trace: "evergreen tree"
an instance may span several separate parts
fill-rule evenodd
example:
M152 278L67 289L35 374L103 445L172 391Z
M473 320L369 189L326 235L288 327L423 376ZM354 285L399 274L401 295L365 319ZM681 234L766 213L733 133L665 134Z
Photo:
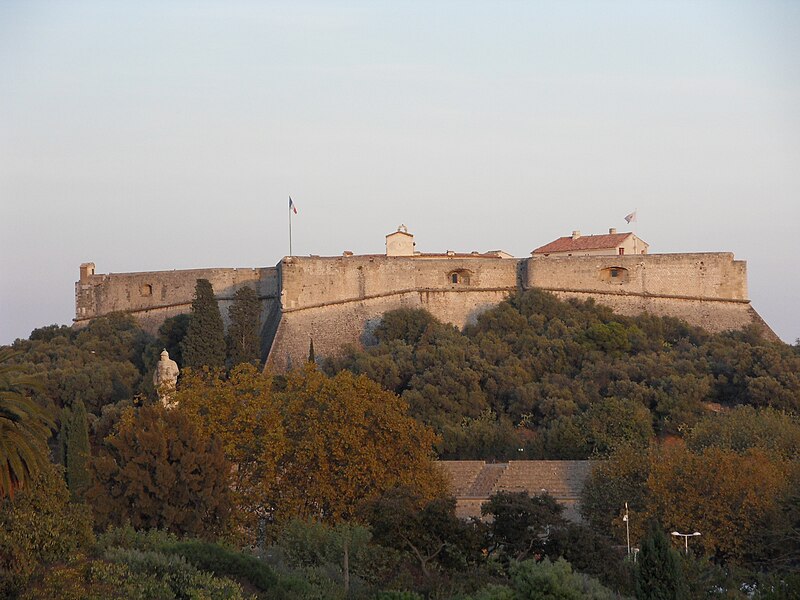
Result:
M138 409L129 409L119 421L113 435L106 438L93 462L94 483L86 495L94 511L98 528L127 523L137 529L163 529L179 534L213 537L225 530L230 512L230 489L231 465L225 458L221 445L204 430L195 426L182 411L165 409L161 404L151 404Z
M184 362L186 367L200 367L204 366L225 367L226 348L223 324L218 304L214 296L214 292L211 283L206 279L197 279L195 297L192 304L190 319L186 335L181 345Z
M261 323L260 319L261 307L259 300L255 291L249 287L244 287L237 291L228 312L230 321L227 338L228 355L231 366L243 363L250 363L257 364L260 360L260 335Z
M313 338L311 338L309 348L308 360L307 362L312 364L316 364L316 360L314 347Z
M73 501L82 501L91 481L89 470L90 449L87 416L84 404L79 399L70 410L66 411L63 427L64 434L63 438L64 442L64 460L66 480Z
M681 600L687 598L685 581L681 568L680 559L675 550L671 548L669 540L660 525L652 521L638 557L636 576L636 597L643 600Z

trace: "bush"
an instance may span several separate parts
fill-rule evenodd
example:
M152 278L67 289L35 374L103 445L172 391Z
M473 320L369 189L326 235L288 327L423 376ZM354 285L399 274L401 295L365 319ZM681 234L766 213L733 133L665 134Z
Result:
M279 583L278 578L271 568L258 558L242 553L232 551L217 544L194 540L190 540L163 547L163 552L181 557L199 569L205 570L220 576L245 579L260 591L267 591L276 587Z
M69 503L69 494L60 468L50 464L32 482L30 486L18 492L13 501L7 498L0 505L0 597L13 599L19 592L40 564L65 560L79 548L86 547L93 541L90 516L86 506Z

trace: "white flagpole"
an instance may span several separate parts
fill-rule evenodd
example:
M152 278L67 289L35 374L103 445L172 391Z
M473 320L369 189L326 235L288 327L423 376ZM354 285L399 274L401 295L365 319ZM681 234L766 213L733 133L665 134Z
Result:
M289 216L289 256L292 256L292 213L291 198L289 195L289 204L288 208Z

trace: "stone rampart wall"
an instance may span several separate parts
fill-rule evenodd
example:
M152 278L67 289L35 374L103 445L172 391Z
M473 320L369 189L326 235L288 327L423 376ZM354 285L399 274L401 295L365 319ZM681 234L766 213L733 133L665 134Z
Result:
M361 299L305 308L284 309L269 355L270 368L281 370L300 364L307 359L310 340L314 341L315 354L319 357L338 355L346 344L361 345L373 343L372 333L385 312L400 308L421 308L427 310L440 320L451 323L461 328L475 320L480 313L495 306L517 288L513 284L507 287L488 290L462 289L418 290L389 293Z
M494 258L461 258L387 257L382 255L364 256L330 257L286 257L280 264L282 284L282 305L284 310L333 304L414 290L489 289L516 287L519 260ZM468 277L469 284L452 284L451 279L452 272L460 272Z
M279 297L279 280L276 267L264 268L174 270L136 273L102 274L89 275L76 283L76 314L75 323L80 326L91 319L117 311L123 311L134 315L145 329L154 333L166 317L189 312L197 279L208 279L212 285L224 319L227 325L227 310L236 291L245 286L253 288L262 300L264 318L268 314Z
M527 266L526 287L536 287L549 290L622 294L715 300L747 301L748 297L745 261L735 261L732 253L693 253L689 254L657 254L632 256L546 257L535 257L529 260ZM617 269L617 277L611 277L611 269Z

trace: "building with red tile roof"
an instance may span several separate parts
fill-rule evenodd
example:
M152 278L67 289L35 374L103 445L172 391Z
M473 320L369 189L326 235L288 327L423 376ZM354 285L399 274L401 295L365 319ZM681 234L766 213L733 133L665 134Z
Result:
M617 233L616 229L610 228L608 234L582 236L580 231L573 231L571 236L561 237L532 251L532 255L539 256L592 256L615 255L648 254L649 245L631 232Z

